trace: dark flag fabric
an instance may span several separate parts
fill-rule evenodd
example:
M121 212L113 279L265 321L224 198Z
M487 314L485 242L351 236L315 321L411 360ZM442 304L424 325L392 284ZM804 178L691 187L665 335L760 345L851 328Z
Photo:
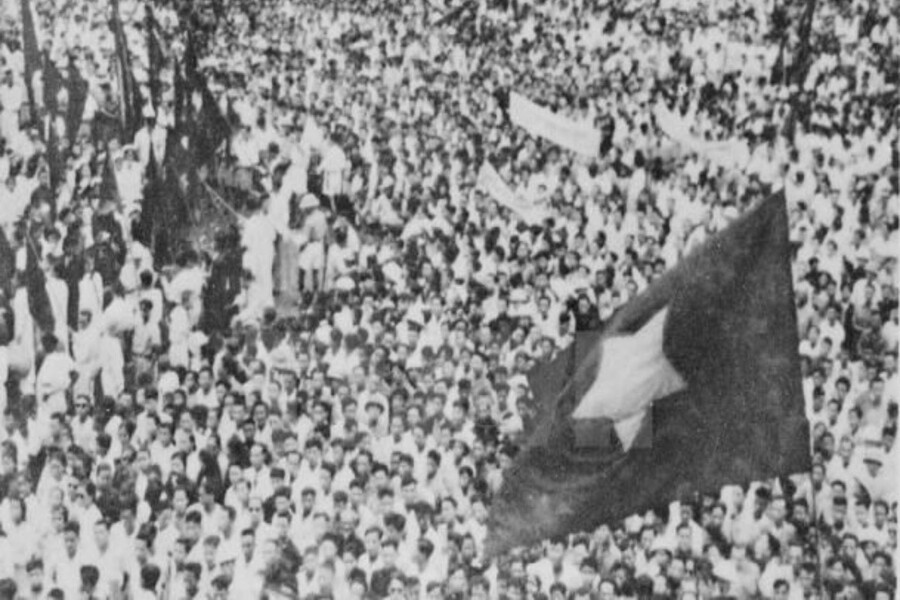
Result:
M809 437L800 382L797 328L790 273L787 215L783 195L771 196L693 252L616 313L601 334L589 332L530 376L538 403L539 421L507 473L489 518L488 551L493 555L539 540L593 528L602 523L664 505L686 493L718 491L721 486L807 471L810 467Z
M133 139L134 135L140 126L141 106L140 93L132 71L125 33L119 12L118 0L112 0L112 13L110 25L115 41L115 58L114 62L118 91L119 117L124 139L129 142Z
M174 116L174 131L180 133L184 130L187 107L187 103L189 99L189 93L186 88L186 83L182 73L181 65L176 60L173 66L173 72L174 104L173 108ZM166 140L178 140L178 136L172 134Z
M56 191L65 178L65 161L64 150L62 146L63 142L59 137L55 123L51 122L49 129L47 141L47 158L50 176L51 188ZM55 195L53 201L53 208L55 212Z
M46 286L46 278L40 266L40 258L37 250L36 241L26 232L26 257L25 280L29 310L35 323L42 333L50 333L54 331L55 321Z
M116 205L120 203L120 197L117 179L113 167L111 156L108 148L102 169L99 192L99 198L102 203L110 202Z
M152 152L145 173L141 216L134 232L136 239L149 248L157 267L170 263L172 259L172 249L171 245L174 237L176 222L172 217L170 207L176 206L170 178L166 176L166 169L158 164Z
M158 197L160 193L156 161L151 149L151 155L145 173L141 207L141 214L133 229L134 239L154 252L153 241L155 214L154 210L158 204Z
M3 290L6 294L10 295L13 291L12 281L15 274L15 253L4 231L0 227L0 290Z
M227 118L223 115L215 98L208 86L204 76L200 71L193 36L189 34L185 54L183 60L184 74L188 93L200 94L201 104L198 115L193 115L191 147L194 151L194 163L196 167L205 165L209 167L217 149L231 137L231 127ZM191 100L189 96L185 102L190 110Z
M54 63L49 56L49 52L45 52L43 64L43 100L45 108L50 115L56 116L58 109L58 102L57 98L63 82L62 76Z
M36 73L41 70L42 58L37 36L35 19L30 0L21 0L20 6L22 23L24 67L27 91L30 104L32 122L37 118L35 107L36 98L34 97L33 82Z
M157 112L162 106L162 87L161 74L164 64L164 58L159 36L159 28L153 12L152 7L148 4L145 8L145 31L147 47L149 69L148 70L149 88L152 105Z
M84 112L87 100L89 86L87 80L83 78L75 63L74 59L70 57L67 70L68 78L68 104L66 108L66 134L70 145L74 143L82 124Z
M563 349L551 360L539 363L528 373L527 377L532 396L537 402L533 407L534 414L527 425L540 423L552 417L553 409L557 395L566 385L569 379L574 376L576 367L583 355L600 339L601 331L585 331L578 334L577 343L569 345ZM531 434L533 428L527 426L526 433Z

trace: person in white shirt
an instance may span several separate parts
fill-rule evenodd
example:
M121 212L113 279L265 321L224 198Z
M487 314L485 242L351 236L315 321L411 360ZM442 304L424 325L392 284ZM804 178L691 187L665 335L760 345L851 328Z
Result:
M62 345L63 349L68 351L69 347L68 309L69 301L69 290L62 278L62 266L57 264L57 267L51 270L46 279L46 285L47 293L54 319L54 333Z
M71 521L65 525L63 537L64 541L64 552L57 556L48 568L49 578L55 587L59 587L67 597L78 598L81 591L81 567L88 564L80 547L81 530L77 522Z
M52 333L43 335L42 342L46 355L37 374L36 390L38 398L38 418L46 421L53 413L66 413L66 393L77 378L78 374L75 363L67 353L61 348L58 338Z
M100 379L104 395L116 397L124 390L125 382L125 361L119 329L113 324L106 324L106 329L100 336L99 347Z
M137 149L138 161L142 169L146 168L152 155L158 167L162 164L165 158L167 131L165 127L157 126L157 118L152 106L148 104L143 109L142 115L144 120L144 126L136 132L134 139L134 145Z
M344 193L344 180L346 176L346 172L350 165L344 152L340 146L336 137L334 137L323 153L322 160L319 169L323 176L323 181L322 190L324 194L332 199L340 194Z
M100 344L101 334L100 329L93 317L93 313L88 309L82 309L79 314L78 329L72 336L72 353L75 360L75 366L78 376L74 384L73 391L77 394L93 395L95 379L100 370Z
M259 205L251 207L256 210L249 218L243 221L242 244L245 249L243 257L243 267L252 274L253 278L248 291L249 301L252 306L274 306L274 284L273 273L275 254L275 243L278 232L267 214L259 211Z
M79 311L89 311L91 315L97 316L102 315L104 291L104 285L101 276L95 269L95 263L92 255L88 253L85 258L84 274L78 284L78 297Z

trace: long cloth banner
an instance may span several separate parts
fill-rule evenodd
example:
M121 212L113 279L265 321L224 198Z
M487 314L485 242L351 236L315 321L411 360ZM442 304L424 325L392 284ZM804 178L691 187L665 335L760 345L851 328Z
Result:
M601 140L601 133L597 130L588 125L579 123L534 103L518 93L510 92L509 114L513 123L520 126L533 135L545 138L558 145L583 155L593 157L598 156Z
M479 172L477 185L491 196L497 203L513 212L519 218L527 224L540 224L548 215L545 209L515 195L499 174L490 163L485 162Z
M659 103L655 110L656 122L661 131L688 152L693 152L706 159L715 165L728 169L735 169L745 166L749 160L749 152L745 145L740 140L710 141L701 138L690 132L690 114L685 117Z

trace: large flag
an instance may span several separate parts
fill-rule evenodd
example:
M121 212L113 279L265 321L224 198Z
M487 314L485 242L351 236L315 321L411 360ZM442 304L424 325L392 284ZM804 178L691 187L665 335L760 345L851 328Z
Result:
M164 64L164 58L159 36L159 27L154 15L151 4L145 5L145 29L149 68L148 71L149 87L152 105L156 111L160 110L162 103L162 87L161 74Z
M42 58L38 40L35 19L30 0L21 0L20 6L22 23L24 66L25 82L31 109L31 120L35 122L37 118L35 93L33 89L33 83L36 73L41 70Z
M592 127L558 114L529 100L516 92L511 92L509 96L509 112L510 120L533 135L545 138L556 144L582 155L596 157L599 153L601 141L601 133Z
M535 391L543 416L511 468L507 472L489 518L489 553L499 553L518 545L593 527L668 503L687 491L717 491L721 486L806 471L810 466L808 427L800 384L797 331L790 274L787 216L783 194L769 198L708 241L616 313L604 332L580 338L551 364L541 367L541 382Z
M119 118L125 142L130 142L139 128L142 104L140 96L140 91L133 75L127 43L123 25L120 17L118 0L111 0L112 10L110 25L115 41L115 59L114 63L118 89Z

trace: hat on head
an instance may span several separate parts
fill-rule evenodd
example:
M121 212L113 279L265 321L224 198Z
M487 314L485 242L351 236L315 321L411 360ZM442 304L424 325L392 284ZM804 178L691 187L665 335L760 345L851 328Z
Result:
M884 459L884 452L880 448L874 447L868 447L864 449L862 458L863 462L872 464L883 465Z
M672 550L668 542L664 536L657 536L653 541L650 549L652 553L661 552L666 552L671 555L672 554Z
M347 292L352 291L355 287L355 283L352 277L348 276L342 276L335 281L335 288L339 291L343 291Z
M474 440L474 436L461 431L454 434L453 439L454 442L462 444L466 446L466 448L471 448Z
M299 209L309 209L316 208L320 206L320 201L315 195L311 193L306 193L301 199L299 205Z
M729 560L721 560L713 567L713 574L717 579L731 583L736 583L738 580L737 570L735 564Z
M527 302L528 298L527 292L522 288L517 287L510 292L509 299L510 303L522 303Z

